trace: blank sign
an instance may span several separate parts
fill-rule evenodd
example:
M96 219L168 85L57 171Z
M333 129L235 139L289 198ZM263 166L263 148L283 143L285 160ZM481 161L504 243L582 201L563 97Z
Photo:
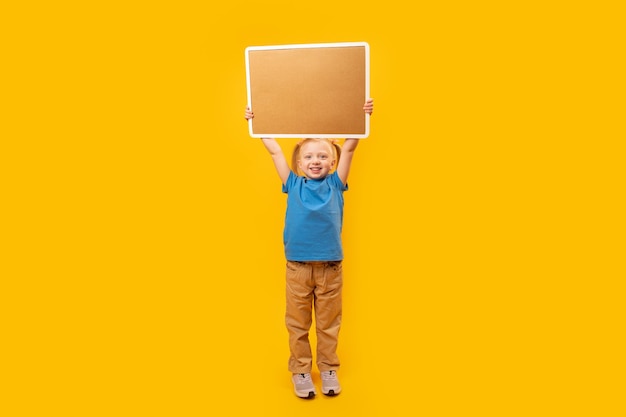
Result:
M252 46L245 49L248 104L256 116L248 122L251 137L289 137L366 138L369 134L369 116L363 112L363 105L369 96L369 45L365 42L335 43L265 46Z

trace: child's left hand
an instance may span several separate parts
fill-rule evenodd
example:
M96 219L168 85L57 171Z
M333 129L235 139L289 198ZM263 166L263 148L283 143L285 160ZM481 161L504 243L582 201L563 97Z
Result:
M373 100L372 98L368 98L365 103L363 107L364 112L371 115L373 112Z

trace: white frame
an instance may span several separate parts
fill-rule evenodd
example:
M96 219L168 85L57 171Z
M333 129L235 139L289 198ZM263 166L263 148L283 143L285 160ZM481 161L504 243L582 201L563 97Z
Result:
M366 42L337 42L335 43L288 44L284 45L256 46L250 46L245 49L246 83L247 93L247 105L253 109L252 104L250 80L249 52L260 50L295 49L302 48L320 48L343 47L354 47L356 46L365 48L365 94L364 101L370 97L370 57L369 44ZM248 120L248 127L250 136L254 138L268 137L279 138L303 138L315 136L321 138L352 138L361 139L369 137L370 127L370 115L365 113L365 133L361 134L314 134L310 133L304 134L269 134L271 133L257 134L253 133L252 119Z

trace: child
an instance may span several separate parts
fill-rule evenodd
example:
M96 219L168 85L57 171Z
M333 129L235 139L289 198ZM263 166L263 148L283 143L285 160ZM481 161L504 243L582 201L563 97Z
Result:
M308 336L314 307L316 324L317 344L317 366L321 374L323 395L338 395L341 389L336 373L340 364L336 353L342 313L342 264L343 254L341 236L343 213L343 192L348 189L347 180L354 152L359 143L359 139L346 139L342 148L334 141L327 139L303 139L294 148L291 169L279 145L273 138L262 138L262 142L270 154L281 181L283 192L288 194L284 234L284 244L286 259L286 324L289 335L290 357L288 363L296 395L303 398L312 398L317 394L311 378L312 354ZM373 113L373 99L367 99L362 110L369 114ZM246 108L245 117L248 121L255 116L250 108Z

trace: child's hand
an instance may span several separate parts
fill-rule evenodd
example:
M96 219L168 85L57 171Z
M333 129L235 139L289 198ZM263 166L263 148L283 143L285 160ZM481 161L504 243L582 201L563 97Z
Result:
M246 107L245 114L245 119L248 120L254 118L254 114L253 113L250 109L250 107Z
M373 100L372 98L368 98L365 103L363 107L364 112L371 115L373 112Z

